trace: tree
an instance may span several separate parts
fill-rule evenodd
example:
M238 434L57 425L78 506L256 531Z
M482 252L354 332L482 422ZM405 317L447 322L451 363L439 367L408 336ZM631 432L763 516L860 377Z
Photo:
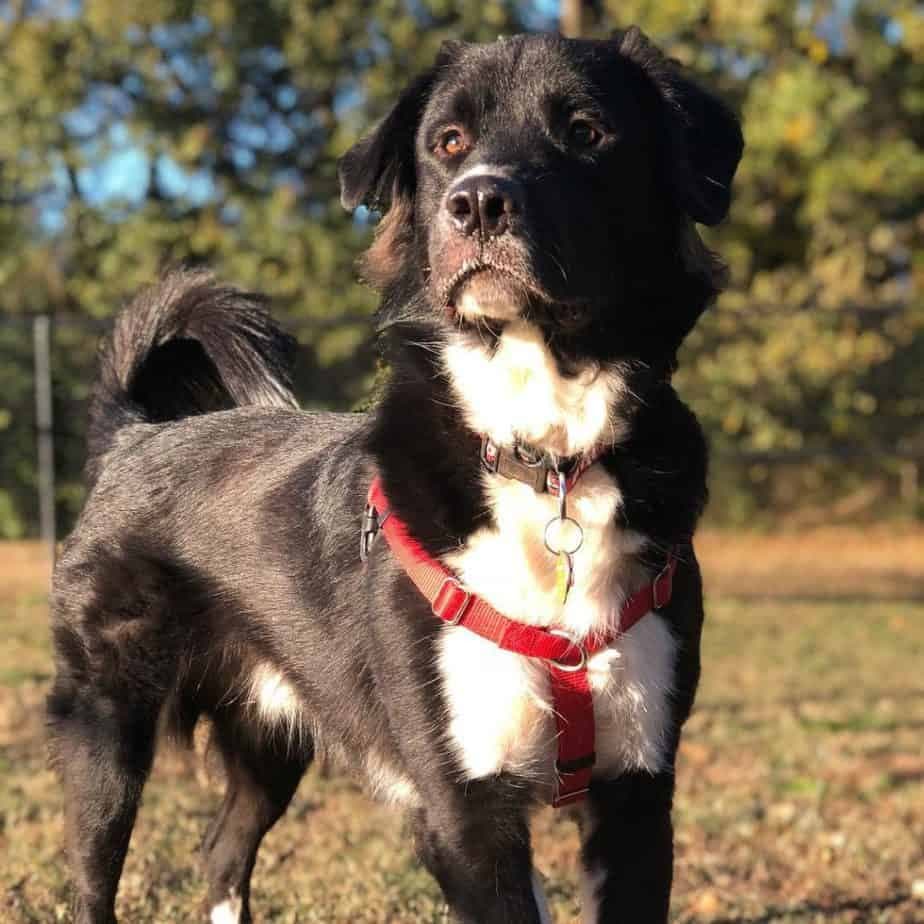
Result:
M924 18L912 0L802 3L795 0L689 0L683 3L610 0L605 28L638 21L674 56L689 65L737 105L743 117L747 147L736 182L732 218L710 238L729 261L731 286L691 339L677 384L702 416L718 453L713 486L721 517L748 520L761 508L801 506L895 472L903 457L924 458L924 251L920 248L924 226ZM750 455L745 465L723 464L731 452ZM787 458L807 463L779 468Z
M266 291L306 346L298 372L299 390L308 404L349 407L367 392L373 371L368 319L375 296L355 281L354 260L370 236L371 218L346 216L338 202L335 160L384 109L410 75L430 61L444 36L484 40L541 23L545 5L510 0L400 3L389 0L184 0L151 0L143 5L101 0L17 0L0 8L0 318L47 311L70 322L55 324L60 502L66 520L78 507L83 415L79 406L90 381L97 331L73 320L103 321L164 262L206 263L227 279ZM729 259L731 287L689 341L677 383L706 423L716 449L713 516L749 520L759 508L829 499L859 483L870 485L908 458L924 456L922 197L924 193L924 22L913 0L750 0L657 0L587 0L566 5L581 11L582 31L599 35L634 22L728 97L744 116L747 143L730 220L709 237ZM0 532L13 533L34 521L30 338L25 327L0 326ZM777 459L805 459L781 469ZM730 457L750 454L743 467Z
M410 5L383 0L287 2L149 0L143 5L97 0L74 3L23 0L0 11L0 236L0 314L17 315L41 312L93 319L106 318L166 262L205 263L226 279L270 293L276 309L305 343L298 372L300 391L309 404L350 406L366 392L374 368L367 338L374 295L355 281L354 261L370 235L369 216L349 217L339 204L335 159L378 117L411 74L431 62L443 37L487 40L521 28L513 2L448 3L433 0ZM32 428L28 392L31 362L23 337L0 330L9 343L10 386L0 396L4 493L0 497L0 532L15 533L32 515ZM56 324L56 393L59 405L62 514L68 519L78 505L83 413L72 404L87 394L97 331Z

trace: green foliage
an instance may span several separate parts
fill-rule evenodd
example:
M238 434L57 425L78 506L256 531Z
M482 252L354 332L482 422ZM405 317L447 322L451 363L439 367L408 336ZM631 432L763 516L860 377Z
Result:
M853 486L859 472L865 480L888 477L899 455L924 457L924 251L922 247L924 188L924 18L915 2L808 3L785 0L657 2L619 2L606 5L614 23L642 22L675 57L691 65L741 107L747 143L730 220L709 238L729 260L732 286L690 339L678 384L703 418L715 446L723 479L738 478L737 497L730 497L727 484L718 487L729 514L733 505L745 521L770 500L794 506ZM753 453L755 464L735 467L723 462L723 453ZM813 461L796 473L775 464L788 455Z
M509 0L486 2L331 0L253 3L248 0L150 0L144 5L87 0L81 5L33 4L20 0L0 21L0 315L46 312L105 319L165 262L207 263L228 280L266 290L307 348L299 368L299 386L306 404L352 406L370 389L374 371L366 334L375 297L355 281L354 260L368 240L369 222L345 215L338 202L335 160L385 108L396 92L448 36L485 40L517 30L532 7ZM877 478L893 479L898 457L924 454L922 198L924 194L924 19L913 0L859 0L852 4L803 0L606 0L593 30L601 34L634 21L726 95L743 114L748 145L730 221L709 237L730 261L731 288L689 341L678 384L703 418L719 453L718 517L751 519L763 506L829 498ZM29 328L0 328L4 367L0 373L0 532L16 533L35 518ZM93 328L55 325L55 385L62 515L69 518L79 500L81 414L97 336ZM794 474L774 461L793 452L809 461ZM105 191L117 157L130 184ZM745 466L729 460L742 450L755 458Z
M369 239L369 221L355 221L340 207L335 160L378 117L411 74L431 62L442 39L451 36L485 41L520 28L513 3L377 2L285 2L148 0L144 5L86 0L80 14L55 5L14 4L9 17L0 18L0 287L0 314L50 313L106 318L166 262L204 263L238 284L266 291L306 347L297 374L306 404L352 406L366 393L374 378L371 350L358 348L367 339L374 296L355 280L354 261ZM26 327L6 364L12 383L0 391L0 469L9 501L0 506L0 531L15 532L34 524L34 432L31 409L31 355ZM55 379L60 514L68 521L79 504L82 416L97 332L55 325ZM99 198L109 157L136 157L129 196Z

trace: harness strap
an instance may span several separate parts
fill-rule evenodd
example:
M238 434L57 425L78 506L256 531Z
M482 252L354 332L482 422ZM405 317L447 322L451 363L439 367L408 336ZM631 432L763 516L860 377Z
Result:
M568 672L553 663L549 667L557 732L558 753L556 761L557 785L552 798L552 805L557 808L582 801L589 789L593 767L596 759L595 746L595 723L592 692L586 667Z
M670 601L677 560L672 549L664 567L655 580L629 597L621 607L618 627L609 633L592 635L578 642L559 630L533 626L509 619L464 586L452 572L429 554L409 532L407 526L389 507L380 479L376 477L370 486L363 528L383 533L394 556L413 583L430 604L433 613L446 624L460 626L492 642L504 650L547 661L558 734L557 774L558 786L552 802L556 807L580 801L587 792L595 759L595 727L592 696L587 669L588 659L606 647L649 612L665 606Z

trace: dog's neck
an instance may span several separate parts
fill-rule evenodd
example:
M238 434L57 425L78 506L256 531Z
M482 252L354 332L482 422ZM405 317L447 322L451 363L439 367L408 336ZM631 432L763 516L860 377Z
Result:
M369 445L389 495L418 538L434 555L453 548L469 534L493 520L491 505L484 492L483 469L480 456L481 437L487 435L496 445L508 448L519 441L560 459L581 455L617 445L629 428L621 409L627 398L619 364L607 366L594 362L569 374L561 370L539 330L523 321L509 324L493 343L482 343L477 335L404 329L400 332L399 349L392 359L392 376L372 425Z
M523 320L508 324L492 343L484 343L470 333L451 333L441 354L445 372L466 424L475 432L487 436L500 447L522 442L559 458L573 457L616 445L625 434L627 424L617 411L626 395L626 380L618 364L605 365L595 361L586 362L574 372L564 373L539 328Z
M509 325L496 342L437 329L432 320L423 319L390 326L390 379L371 421L366 445L390 499L415 536L431 554L441 555L458 548L477 530L495 521L481 457L481 436L487 433L498 446L510 447L511 439L566 456L578 455L599 441L612 440L599 462L618 480L627 503L621 517L636 529L668 542L692 533L705 498L705 447L694 417L682 406L668 382L665 363L620 360L581 369L572 362L573 375L560 367L536 331Z

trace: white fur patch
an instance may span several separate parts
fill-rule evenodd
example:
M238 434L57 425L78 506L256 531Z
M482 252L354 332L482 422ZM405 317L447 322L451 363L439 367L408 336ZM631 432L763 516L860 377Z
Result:
M468 425L478 433L486 433L499 445L512 445L517 439L565 457L589 450L601 442L613 445L621 435L621 426L613 412L616 401L624 386L622 377L614 370L592 364L573 378L562 376L537 327L521 320L509 324L502 333L494 351L472 344L469 338L454 337L444 351L445 362Z
M249 680L248 703L254 710L261 723L271 730L281 729L291 739L299 738L302 728L303 718L302 707L295 689L271 663L263 662L256 667Z
M419 797L416 788L411 780L396 771L371 751L366 758L366 776L373 796L387 803L410 807L419 804Z
M240 897L234 894L233 889L229 898L220 904L212 908L210 915L210 924L240 924L242 911L242 902Z
M550 759L554 752L555 731L543 665L506 651L461 627L444 629L439 648L439 661L449 713L448 734L455 747L465 777L474 779L494 775L505 769L548 782L552 771Z
M466 288L462 292L457 301L455 306L458 313L469 320L485 316L483 308L477 297L470 289ZM511 321L517 318L520 312L519 305L503 302L499 304L492 304L490 315L493 319L503 321Z
M463 549L444 558L464 584L509 618L534 625L560 628L576 638L615 627L625 598L652 578L636 562L645 537L619 528L616 518L623 499L618 486L601 465L588 468L568 497L568 511L583 527L583 544L574 557L574 584L564 605L555 597L555 561L542 542L546 524L557 515L557 499L519 482L486 473L483 482L497 524L472 534ZM509 446L515 436L567 456L616 436L613 409L620 387L613 373L563 380L541 338L529 325L518 323L506 328L493 360L486 351L460 340L447 348L446 363L472 427ZM547 667L544 663L505 651L460 627L444 628L439 646L439 661L449 713L448 733L467 779L514 771L549 786L553 783L556 734ZM662 770L669 727L676 643L667 624L658 613L650 613L616 642L590 659L587 670L593 695L597 737L595 775L612 776L627 770Z

